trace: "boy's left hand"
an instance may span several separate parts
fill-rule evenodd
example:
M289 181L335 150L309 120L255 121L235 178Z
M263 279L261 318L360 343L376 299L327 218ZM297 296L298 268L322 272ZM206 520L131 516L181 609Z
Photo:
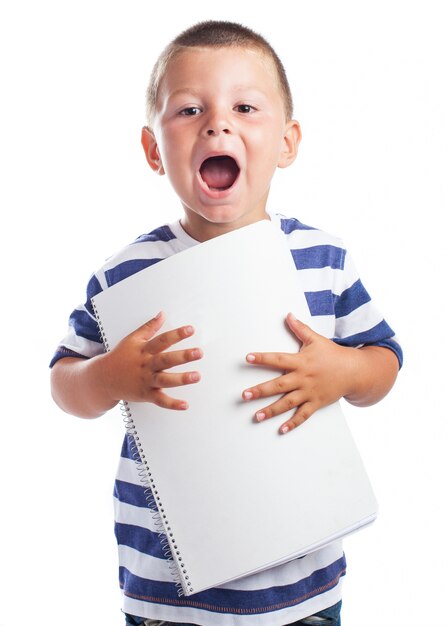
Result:
M300 352L292 354L286 353L251 353L246 356L247 363L269 367L283 371L281 376L247 389L243 393L243 400L249 400L283 394L278 400L262 409L258 410L255 417L258 422L274 417L294 408L297 408L292 418L282 425L278 431L285 433L300 425L317 410L330 404L349 394L352 373L357 350L341 346L315 332L309 327L296 319L290 313L286 318L289 327L302 344Z

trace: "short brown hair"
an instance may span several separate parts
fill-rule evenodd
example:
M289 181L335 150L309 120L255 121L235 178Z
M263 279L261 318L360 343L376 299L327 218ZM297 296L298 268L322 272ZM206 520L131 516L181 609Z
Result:
M280 87L283 96L286 119L292 119L293 105L291 91L283 64L274 50L264 37L250 29L237 23L226 21L204 21L196 24L179 34L164 50L159 57L153 69L147 90L146 106L148 125L152 125L157 103L158 94L161 82L170 61L187 48L198 47L243 47L257 49L271 58L276 68Z

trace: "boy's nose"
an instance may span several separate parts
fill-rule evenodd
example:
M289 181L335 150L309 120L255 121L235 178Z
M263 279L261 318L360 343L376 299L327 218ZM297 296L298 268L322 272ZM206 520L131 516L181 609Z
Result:
M226 111L221 108L217 108L209 111L209 113L204 121L203 132L209 137L217 136L222 133L227 134L231 134L231 125L227 115Z
M214 124L213 128L208 128L206 132L208 136L212 136L219 135L221 131L222 132L226 134L230 134L230 129L226 128L224 124L222 127L215 125Z

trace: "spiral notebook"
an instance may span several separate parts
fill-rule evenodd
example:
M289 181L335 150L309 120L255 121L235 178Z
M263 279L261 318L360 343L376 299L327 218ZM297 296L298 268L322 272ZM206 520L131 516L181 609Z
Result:
M248 365L244 356L251 351L298 351L298 343L284 324L288 311L313 326L291 254L277 225L264 220L185 250L135 274L94 297L92 301L107 350L113 348L122 338L163 310L167 319L161 331L187 324L195 326L195 335L173 348L201 346L205 356L188 369L198 369L202 376L200 383L170 390L172 396L187 400L190 408L184 412L169 411L148 403L125 402L127 429L135 437L143 470L143 483L151 487L163 527L162 538L170 546L174 579L181 584L181 594L190 595L303 556L374 521L378 507L359 454L338 403L317 412L306 423L285 436L277 433L284 416L257 424L253 418L255 411L267 405L266 400L243 402L240 394L248 387L277 376L278 372Z

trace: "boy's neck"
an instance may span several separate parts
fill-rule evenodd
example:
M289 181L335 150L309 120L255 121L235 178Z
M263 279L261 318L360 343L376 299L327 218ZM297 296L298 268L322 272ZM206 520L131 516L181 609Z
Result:
M185 232L194 239L199 242L203 242L225 234L264 219L271 220L270 216L266 211L255 218L253 216L240 219L226 223L219 223L207 222L196 215L190 217L187 212L180 220L180 224Z

